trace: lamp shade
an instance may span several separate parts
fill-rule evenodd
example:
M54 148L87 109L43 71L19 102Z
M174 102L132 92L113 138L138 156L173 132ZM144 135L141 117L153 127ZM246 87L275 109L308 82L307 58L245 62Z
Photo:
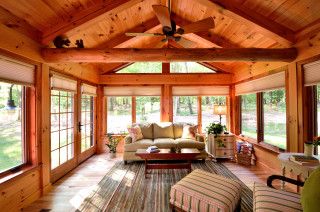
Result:
M214 105L214 111L213 113L217 115L226 115L227 113L227 109L226 105Z

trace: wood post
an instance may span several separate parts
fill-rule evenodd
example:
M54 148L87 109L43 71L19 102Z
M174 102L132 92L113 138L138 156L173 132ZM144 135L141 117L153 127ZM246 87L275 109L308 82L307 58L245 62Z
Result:
M164 85L162 86L161 103L161 121L164 122L172 122L173 120L173 103L172 90L172 86L168 85Z

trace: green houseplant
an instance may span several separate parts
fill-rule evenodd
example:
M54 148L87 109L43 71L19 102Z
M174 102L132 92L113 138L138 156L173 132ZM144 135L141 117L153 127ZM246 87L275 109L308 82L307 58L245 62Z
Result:
M109 133L107 134L108 142L106 145L109 149L110 157L115 157L116 150L118 145L120 141L120 138L118 137L114 137L113 134Z
M221 134L226 128L225 126L220 124L221 123L210 123L208 127L207 128L207 133L209 134L218 135L216 134Z

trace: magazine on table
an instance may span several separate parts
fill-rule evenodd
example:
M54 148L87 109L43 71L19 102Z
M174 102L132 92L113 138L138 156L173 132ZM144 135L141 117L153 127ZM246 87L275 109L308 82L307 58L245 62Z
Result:
M149 153L153 153L160 152L160 149L156 146L149 146L146 151Z

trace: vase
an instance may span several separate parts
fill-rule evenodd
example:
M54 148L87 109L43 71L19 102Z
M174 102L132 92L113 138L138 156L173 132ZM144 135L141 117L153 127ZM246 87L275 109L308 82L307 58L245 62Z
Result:
M109 152L109 159L112 159L116 157L116 153L114 152Z
M304 155L307 156L313 156L314 148L312 147L314 147L312 143L311 144L307 143L304 143Z

